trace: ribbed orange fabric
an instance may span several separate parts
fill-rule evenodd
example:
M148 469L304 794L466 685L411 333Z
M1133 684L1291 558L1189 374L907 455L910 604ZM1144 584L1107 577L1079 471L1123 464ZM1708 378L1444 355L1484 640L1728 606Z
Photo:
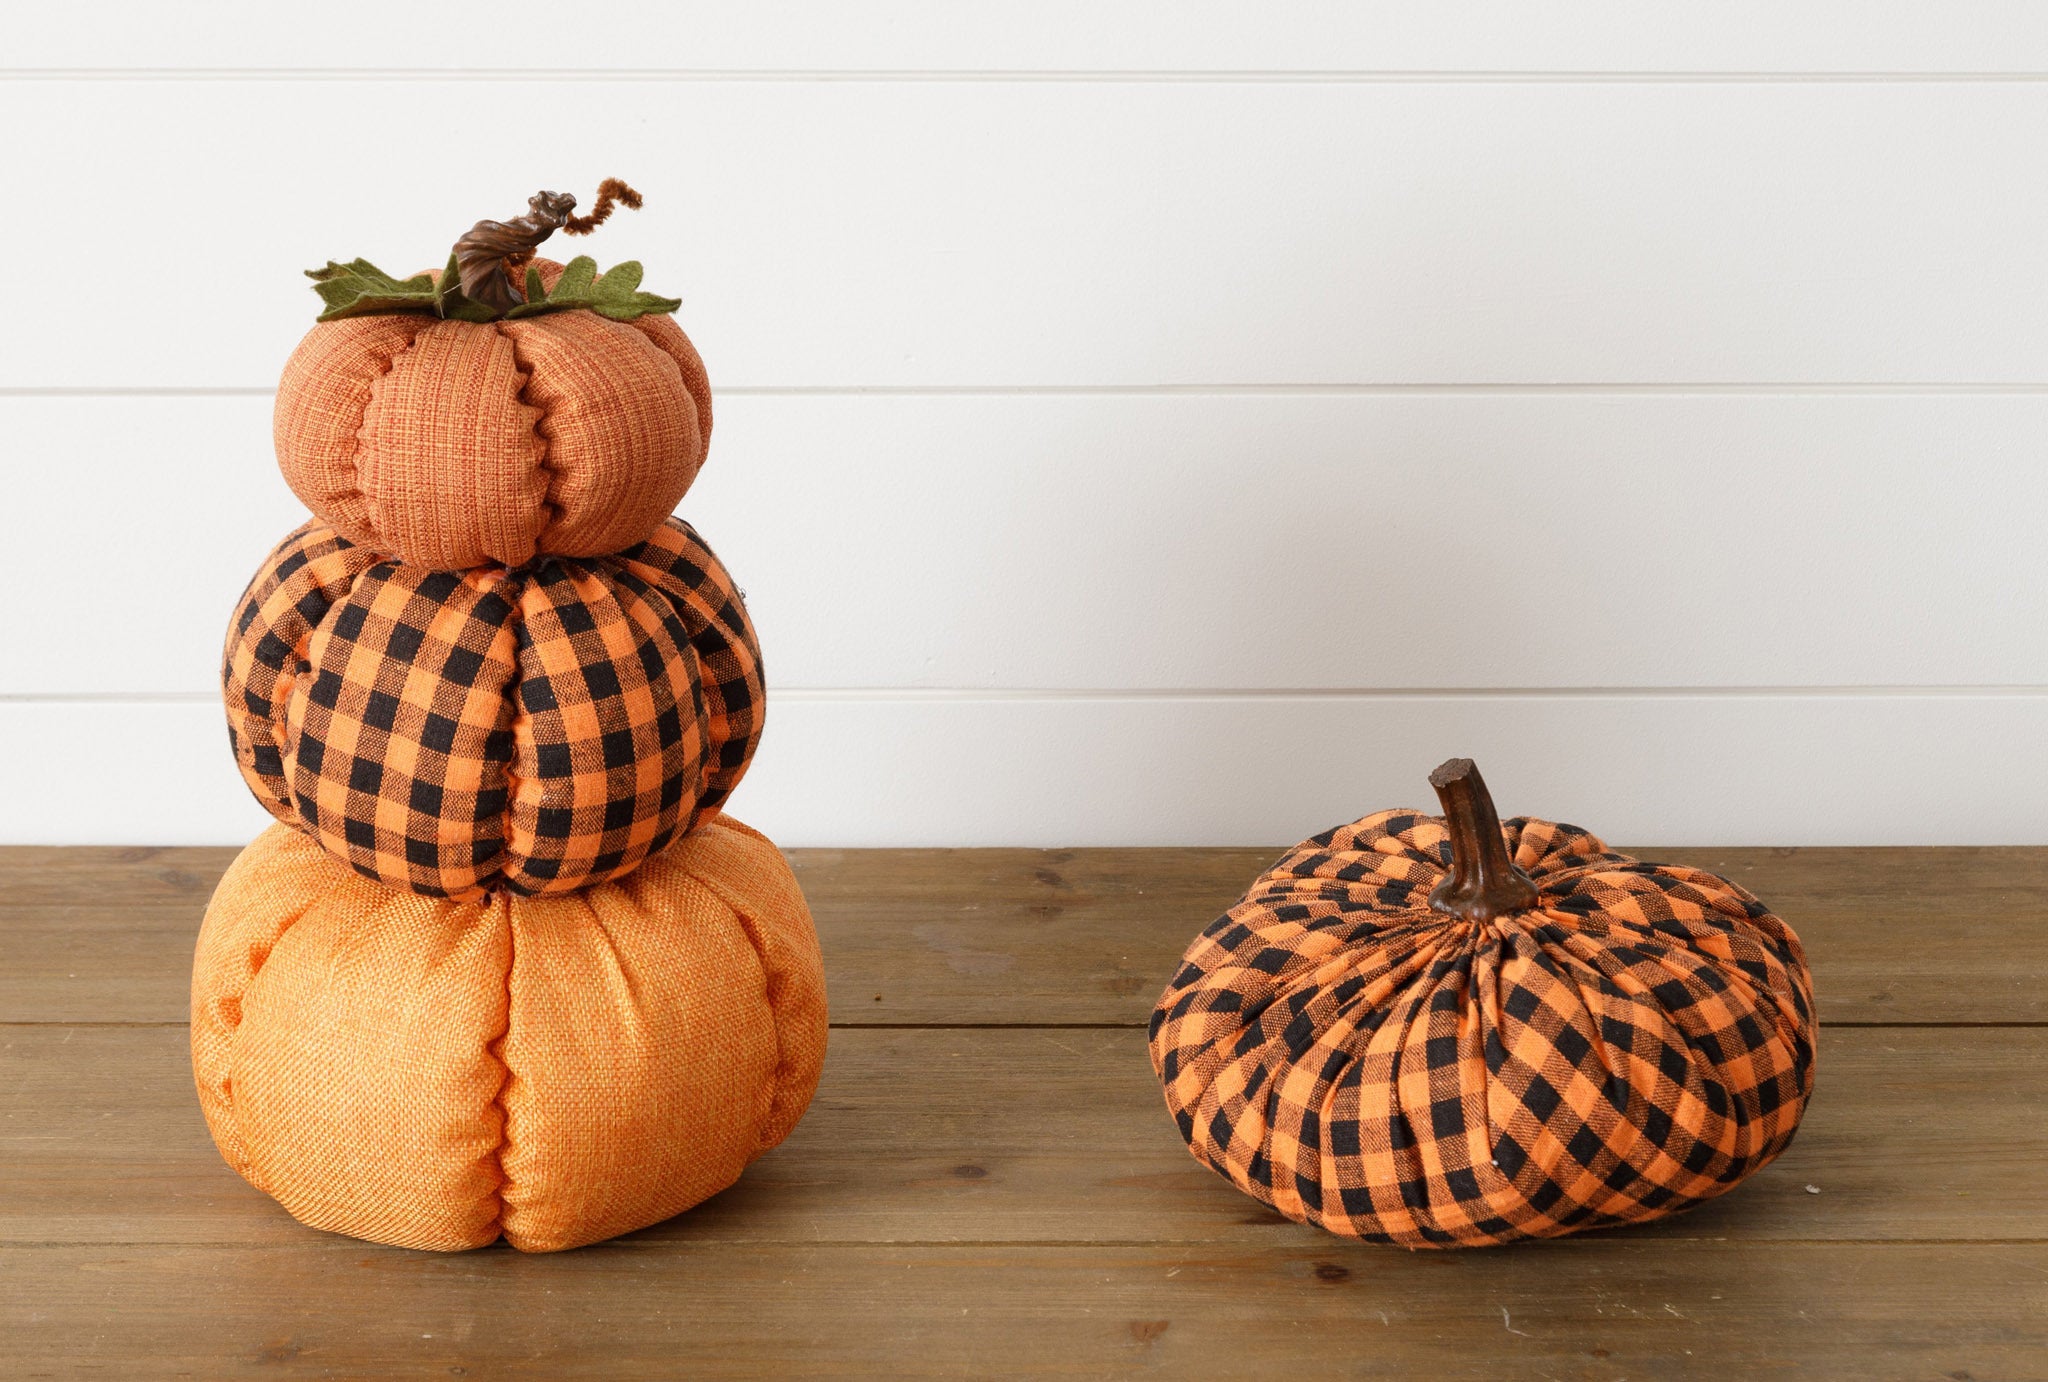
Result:
M363 499L369 545L437 569L475 566L493 558L511 563L531 558L550 516L550 449L542 434L544 411L530 396L531 373L508 334L470 323L433 320L369 385L353 459L353 482ZM628 545L646 535L644 530L619 545Z
M709 377L688 338L665 316L621 324L582 309L514 321L469 324L417 314L351 318L315 325L288 360L277 394L273 435L281 469L292 488L316 515L350 540L434 570L521 564L540 554L596 557L641 542L674 509L704 462L711 428ZM543 279L552 286L562 266L537 260Z
M722 816L620 882L565 896L454 902L395 892L359 876L292 829L274 825L242 852L216 890L199 937L192 988L192 1051L200 1104L225 1160L308 1225L399 1246L456 1251L504 1239L522 1251L558 1251L665 1220L732 1183L749 1161L785 1138L807 1107L825 1057L826 1013L821 957L802 895L777 849L757 832Z

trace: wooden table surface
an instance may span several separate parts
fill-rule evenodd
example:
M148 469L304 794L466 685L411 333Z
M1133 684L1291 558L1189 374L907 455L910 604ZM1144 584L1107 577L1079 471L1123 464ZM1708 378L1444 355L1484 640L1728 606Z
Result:
M437 1255L376 1246L305 1229L227 1169L210 1144L192 1089L184 1027L191 947L207 895L233 850L11 848L0 861L0 1377L836 1375L1683 1378L2048 1378L2048 850L1647 850L1734 876L1768 900L1808 942L1823 1021L1818 1089L1796 1147L1746 1186L1698 1211L1650 1226L1490 1251L1419 1253L1353 1243L1280 1220L1192 1161L1167 1116L1146 1059L1143 1023L1183 947L1278 850L800 851L793 856L818 918L835 1022L823 1085L803 1125L731 1190L667 1224L575 1253Z

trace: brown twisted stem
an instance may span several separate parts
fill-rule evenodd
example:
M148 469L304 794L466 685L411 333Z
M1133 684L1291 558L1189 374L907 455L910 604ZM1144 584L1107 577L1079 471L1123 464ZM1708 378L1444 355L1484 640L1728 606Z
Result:
M589 216L568 218L563 226L564 233L574 236L587 235L608 220L616 204L635 210L640 209L643 203L642 195L620 179L606 178L599 187L596 201Z
M1469 921L1481 921L1534 908L1539 894L1534 881L1512 861L1494 804L1475 763L1470 758L1454 758L1439 766L1428 778L1438 795L1450 836L1452 858L1448 877L1431 892L1428 901L1434 910Z
M462 294L500 316L526 300L516 278L519 269L533 258L536 248L559 228L569 235L586 235L608 220L617 204L636 210L643 204L641 195L621 180L609 177L600 185L597 200L588 217L572 216L578 200L570 194L541 191L529 199L529 214L506 222L481 220L455 243L454 252Z

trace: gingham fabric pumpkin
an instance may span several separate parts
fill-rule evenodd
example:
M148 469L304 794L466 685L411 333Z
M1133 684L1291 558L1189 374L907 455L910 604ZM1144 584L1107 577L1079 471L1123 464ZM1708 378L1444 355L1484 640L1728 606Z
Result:
M225 1161L308 1225L382 1242L441 1251L480 1247L502 1237L519 1250L553 1252L667 1219L732 1183L750 1161L785 1138L805 1111L821 1072L828 1032L822 961L806 904L789 867L765 836L720 816L623 880L566 895L450 901L393 891L354 874L299 833L274 824L239 855L213 894L197 944L191 994L191 1051L201 1108Z
M1345 1235L1419 1248L1482 1245L1659 1218L1726 1192L1788 1147L1814 1084L1815 1005L1803 952L1792 930L1741 887L1700 870L1635 861L1578 827L1518 817L1502 826L1470 760L1452 760L1433 774L1446 816L1385 810L1306 841L1285 855L1192 944L1151 1019L1150 1052L1170 1110L1195 1157L1280 1213Z
M717 811L747 768L761 731L764 702L758 642L733 579L687 523L670 518L647 541L604 558L543 558L521 567L435 572L354 544L317 522L299 528L274 550L246 592L227 636L222 679L231 740L245 781L275 817L302 828L364 875L413 893L467 900L499 886L517 894L557 893L617 878Z

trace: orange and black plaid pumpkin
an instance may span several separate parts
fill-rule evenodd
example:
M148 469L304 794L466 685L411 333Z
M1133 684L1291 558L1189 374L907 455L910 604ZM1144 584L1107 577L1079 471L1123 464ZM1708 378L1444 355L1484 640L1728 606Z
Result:
M598 559L546 557L521 567L437 571L395 560L310 522L275 549L246 592L227 638L222 677L231 739L245 781L276 817L301 828L364 875L418 894L468 900L496 887L518 894L560 893L617 878L717 811L746 769L761 732L764 704L758 643L738 591L724 567L688 524L670 518L646 542Z
M1285 855L1192 944L1152 1015L1150 1052L1170 1110L1196 1157L1281 1214L1350 1236L1419 1248L1483 1245L1658 1218L1726 1192L1788 1147L1813 1086L1816 1019L1809 973L1793 930L1738 885L1694 869L1637 862L1576 827L1519 817L1501 825L1470 760L1452 760L1433 774L1446 816L1385 810L1306 841Z

